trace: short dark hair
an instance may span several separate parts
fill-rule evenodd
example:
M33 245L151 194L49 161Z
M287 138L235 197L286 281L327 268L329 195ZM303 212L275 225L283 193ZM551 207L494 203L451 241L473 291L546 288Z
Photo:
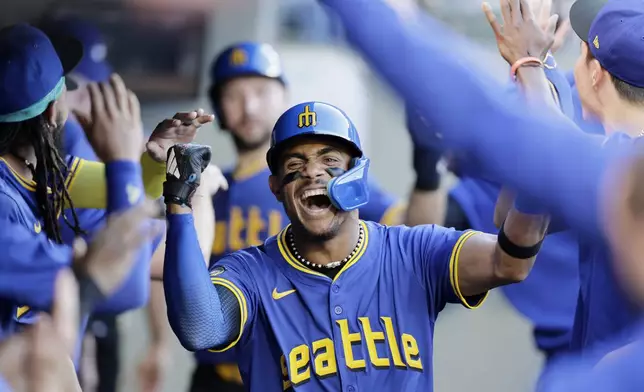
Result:
M633 104L644 105L644 88L640 87L634 86L620 79L609 72L612 82L619 96L623 99ZM589 47L587 51L587 57L586 59L588 63L595 58L591 51ZM583 44L588 45L587 42Z

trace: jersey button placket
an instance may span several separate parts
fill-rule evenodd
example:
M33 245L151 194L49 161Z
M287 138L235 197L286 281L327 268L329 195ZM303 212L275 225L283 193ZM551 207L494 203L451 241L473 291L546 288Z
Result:
M339 316L340 315L342 314L343 310L341 306L335 306L334 309L334 313Z

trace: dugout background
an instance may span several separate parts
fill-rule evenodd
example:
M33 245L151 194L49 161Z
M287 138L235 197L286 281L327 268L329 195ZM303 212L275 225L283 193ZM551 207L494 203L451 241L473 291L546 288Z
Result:
M292 103L312 99L330 102L344 109L356 123L372 161L371 172L386 190L404 198L412 185L411 148L404 126L402 107L397 98L348 49L329 46L341 40L341 31L333 21L329 21L314 0L108 0L100 3L122 3L128 6L162 8L171 12L198 11L207 16L204 34L201 75L196 75L202 93L195 99L142 101L145 129L153 129L157 122L177 111L200 107L211 109L203 94L207 84L208 68L215 54L230 43L245 39L265 41L274 44L282 56L291 86ZM529 391L541 368L542 357L534 348L530 324L511 307L500 291L494 291L482 308L476 311L468 311L458 306L448 306L437 322L434 358L435 388L436 392L502 392ZM490 31L481 12L479 0L425 0L426 5L463 33L477 38L481 50L463 54L498 78L506 78L506 68L500 59ZM145 310L141 310L120 316L122 365L121 391L137 391L136 366L146 352L147 330ZM64 6L71 1L37 0L2 0L1 25L39 18L43 12ZM192 356L175 343L170 370L166 376L165 392L185 391L193 366ZM227 136L213 127L207 127L201 131L198 141L213 146L214 163L225 167L233 163L232 145ZM578 52L578 41L572 40L557 55L561 67L570 69ZM85 0L84 5L95 1Z

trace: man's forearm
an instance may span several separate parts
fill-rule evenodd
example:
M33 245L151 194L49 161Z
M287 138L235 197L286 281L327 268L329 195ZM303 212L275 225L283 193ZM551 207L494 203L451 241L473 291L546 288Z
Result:
M499 233L496 250L495 259L495 275L499 281L500 285L519 282L525 279L529 273L533 265L536 258L536 252L547 231L549 220L549 216L545 215L527 214L519 211L513 207L508 213ZM519 254L520 252L533 253L530 258ZM503 242L502 235L507 241ZM534 252L528 251L533 248Z
M544 103L551 109L559 111L560 108L557 104L556 91L553 91L554 87L549 83L542 68L536 67L525 66L519 68L517 72L517 79L529 103Z

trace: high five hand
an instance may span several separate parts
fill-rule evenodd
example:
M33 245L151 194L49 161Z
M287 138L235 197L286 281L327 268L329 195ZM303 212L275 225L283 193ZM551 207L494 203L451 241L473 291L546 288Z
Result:
M554 36L558 15L552 15L544 22L536 17L528 0L500 0L500 7L502 12L503 26L499 24L489 3L483 3L483 11L495 35L499 51L503 58L511 65L524 57L535 57L544 59L554 42ZM545 28L539 23L544 23ZM542 13L541 8L537 11Z
M148 152L153 159L159 162L166 162L167 154L169 148L177 144L187 144L192 142L195 138L200 127L214 121L214 115L205 113L203 109L199 109L195 111L177 113L170 119L166 119L159 123L150 137L146 147Z

